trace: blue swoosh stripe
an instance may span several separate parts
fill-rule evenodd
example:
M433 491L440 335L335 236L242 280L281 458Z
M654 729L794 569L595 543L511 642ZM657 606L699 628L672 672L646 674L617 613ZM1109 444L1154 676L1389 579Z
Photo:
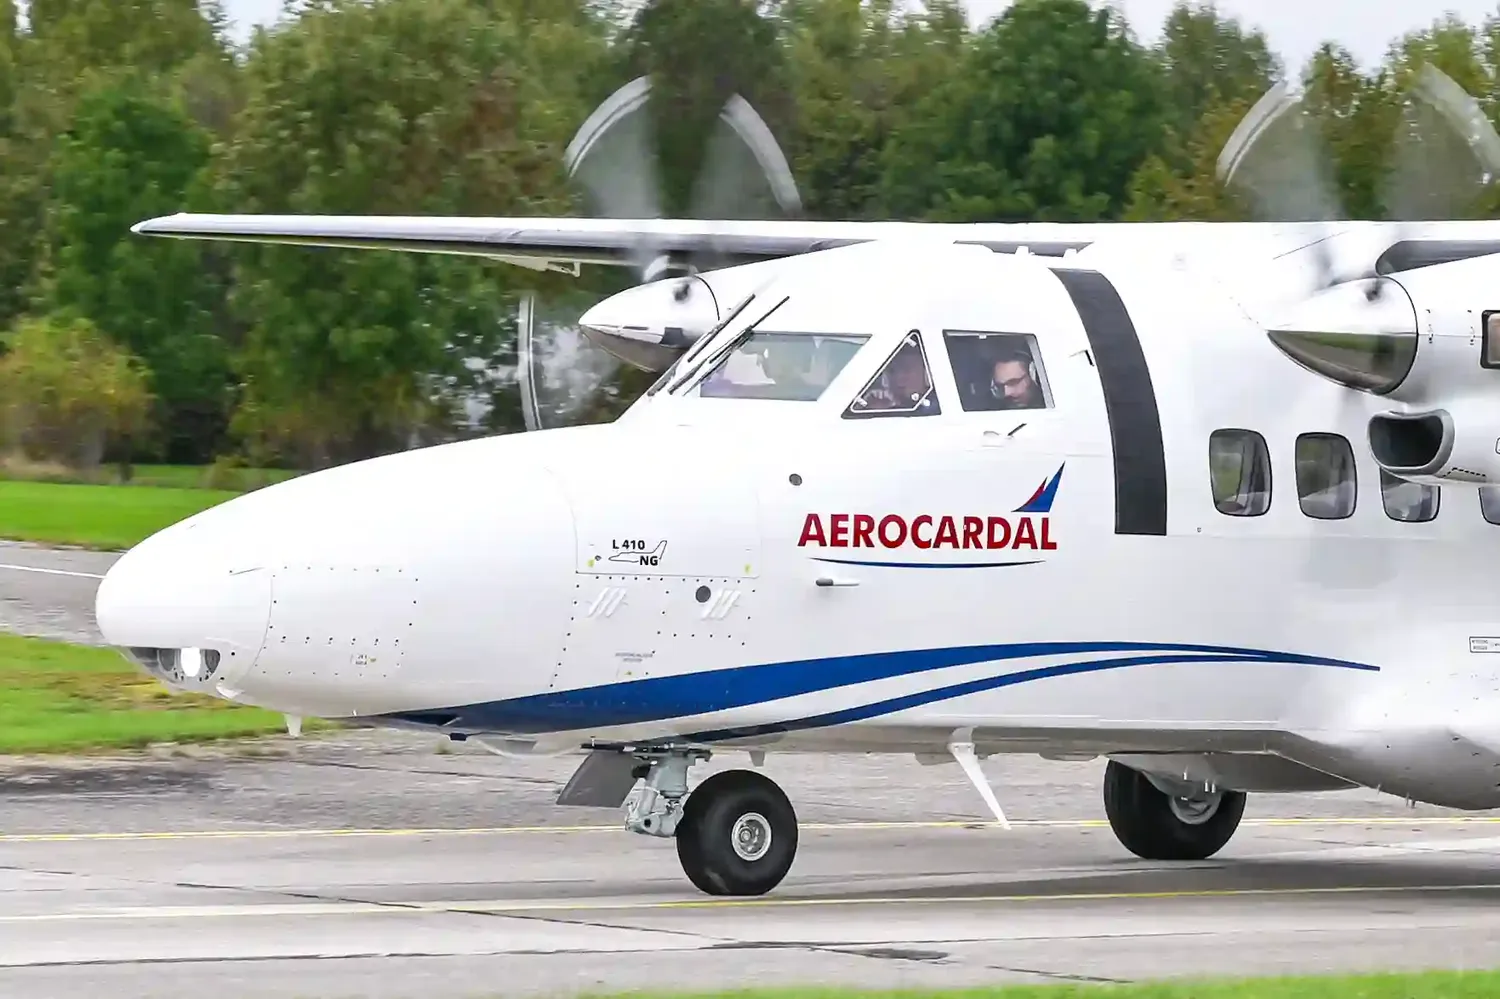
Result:
M928 704L1013 685L1054 677L1115 670L1134 666L1200 662L1272 662L1277 661L1264 655L1205 656L1185 654L1181 655L1131 657L1075 662L1015 672L917 692L864 705L780 722L688 734L680 737L688 741L709 742L790 732L857 722ZM1379 668L1358 666L1352 668L1373 669Z
M593 729L655 722L734 709L891 678L913 675L958 666L1046 656L1108 652L1153 652L1141 665L1171 653L1190 654L1189 661L1233 657L1233 661L1260 661L1376 671L1378 666L1295 653L1211 645L1128 642L1042 642L909 650L768 663L619 682L484 703L387 715L388 720L430 724L434 718L450 716L452 727L526 734ZM1091 660L988 678L1003 685L1007 677L1028 675L1033 679L1091 667Z

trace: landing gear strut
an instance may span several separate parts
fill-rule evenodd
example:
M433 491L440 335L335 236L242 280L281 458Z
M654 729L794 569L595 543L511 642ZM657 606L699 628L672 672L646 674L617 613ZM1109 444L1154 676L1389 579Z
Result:
M1206 791L1186 787L1164 790L1144 774L1112 760L1107 765L1104 780L1104 802L1108 820L1120 843L1137 856L1150 860L1204 860L1216 854L1235 833L1244 811L1247 798L1243 792L1226 790Z
M799 840L796 814L786 794L769 778L749 770L723 771L708 778L688 795L687 770L710 754L700 750L662 751L636 769L635 776L646 778L642 787L631 793L624 804L626 829L637 833L675 838L680 862L689 880L703 892L714 895L762 895L778 885L792 866Z

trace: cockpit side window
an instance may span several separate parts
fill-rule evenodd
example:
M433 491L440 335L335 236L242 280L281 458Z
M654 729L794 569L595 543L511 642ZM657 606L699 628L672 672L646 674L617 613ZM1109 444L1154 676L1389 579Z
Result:
M1026 334L944 331L945 345L953 371L963 409L968 412L1041 409L1052 407L1051 395L1034 337Z
M920 333L914 330L907 334L898 348L844 412L843 417L847 419L895 416L928 416L940 414L940 407L934 388L930 369Z

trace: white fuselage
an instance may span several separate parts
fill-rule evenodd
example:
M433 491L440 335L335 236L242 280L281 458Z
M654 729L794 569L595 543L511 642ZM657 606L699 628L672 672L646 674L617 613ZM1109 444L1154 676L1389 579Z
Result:
M366 719L504 737L563 752L593 742L675 740L792 750L937 753L968 729L979 751L1112 754L1141 767L1252 791L1365 785L1461 808L1500 806L1500 656L1471 653L1471 640L1500 635L1500 528L1485 521L1474 488L1444 487L1437 517L1419 523L1391 520L1364 436L1368 418L1390 404L1340 387L1291 363L1229 293L1209 279L1148 269L1118 254L1059 262L953 247L912 255L874 249L787 274L762 296L788 299L764 328L871 337L814 402L652 394L614 424L491 438L391 455L303 477L242 497L165 531L124 555L100 588L97 617L110 643L137 648L217 647L223 656L213 677L179 685L297 715ZM943 330L1032 335L1052 405L1029 411L964 411ZM922 336L940 414L845 420L841 415L911 330ZM1210 481L1210 434L1223 429L1255 431L1269 450L1271 504L1257 517L1221 514ZM1343 519L1313 519L1299 505L1296 441L1302 433L1340 434L1352 446L1357 504Z

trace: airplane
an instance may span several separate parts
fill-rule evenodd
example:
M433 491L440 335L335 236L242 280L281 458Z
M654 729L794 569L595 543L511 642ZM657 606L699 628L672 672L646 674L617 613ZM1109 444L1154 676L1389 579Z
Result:
M799 848L796 808L764 768L767 753L911 754L924 764L957 763L1001 827L1009 821L978 760L1017 752L1064 760L1105 758L1103 809L1120 844L1133 855L1162 862L1208 859L1230 842L1251 794L1366 788L1458 810L1500 807L1500 580L1500 417L1493 404L1500 359L1500 225L1488 221L949 225L728 220L339 218L175 215L137 225L142 234L432 252L635 266L710 246L728 265L661 276L591 307L580 324L661 377L616 420L416 448L313 473L238 497L163 530L121 556L97 589L96 617L104 638L168 686L285 713L439 733L507 755L582 754L558 805L620 807L627 831L672 839L688 881L707 895L760 896L783 883ZM1271 128L1294 133L1293 98L1273 89L1225 150L1231 164ZM743 750L752 764L689 783L697 762Z

